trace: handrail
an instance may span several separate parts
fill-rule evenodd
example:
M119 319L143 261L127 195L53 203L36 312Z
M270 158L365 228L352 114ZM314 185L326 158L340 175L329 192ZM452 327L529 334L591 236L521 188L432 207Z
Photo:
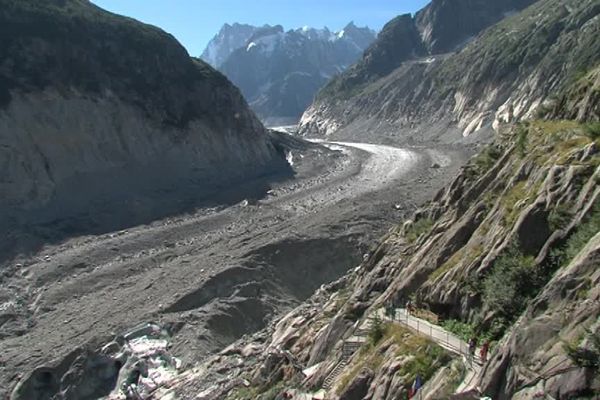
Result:
M442 345L454 353L465 356L468 358L470 357L469 348L468 344L458 337L439 326L412 316L404 308L398 308L394 310L394 314L391 321L398 322L411 328L424 335L434 339L435 342ZM476 363L481 364L480 358L475 354L473 358Z

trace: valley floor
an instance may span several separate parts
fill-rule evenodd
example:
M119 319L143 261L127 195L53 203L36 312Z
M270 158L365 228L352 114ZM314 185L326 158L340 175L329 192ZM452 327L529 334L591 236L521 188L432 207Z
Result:
M91 342L100 343L139 323L154 321L175 331L173 353L188 364L227 345L244 334L258 331L273 318L307 298L322 284L334 280L356 265L379 236L448 182L468 157L465 150L402 149L381 145L337 142L323 144L331 150L293 151L289 157L297 174L295 179L275 184L264 198L245 201L231 207L203 209L118 232L73 238L59 244L46 246L39 253L7 262L5 267L15 272L5 278L0 298L0 388L9 388L34 367L62 359L76 347Z

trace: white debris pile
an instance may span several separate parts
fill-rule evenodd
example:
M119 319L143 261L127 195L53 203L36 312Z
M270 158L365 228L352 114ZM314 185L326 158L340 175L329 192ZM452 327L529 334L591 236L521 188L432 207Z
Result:
M123 336L125 342L121 349L121 353L117 358L123 360L124 364L120 371L117 386L108 398L110 400L137 399L149 399L155 391L170 384L178 376L182 361L169 354L170 342L169 334L159 326L154 324L145 324L134 329Z

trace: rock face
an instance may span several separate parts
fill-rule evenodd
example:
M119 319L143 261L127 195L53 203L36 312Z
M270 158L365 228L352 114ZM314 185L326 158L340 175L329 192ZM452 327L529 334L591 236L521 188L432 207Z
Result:
M457 398L531 399L548 397L556 399L593 398L600 396L600 251L600 146L595 111L599 103L592 89L597 66L567 87L548 115L572 115L581 121L546 119L502 126L498 136L466 165L459 175L410 219L389 232L355 269L334 283L320 288L309 300L268 329L231 347L241 350L255 343L264 349L237 366L230 357L213 358L195 370L208 371L223 368L228 377L261 375L269 378L246 385L225 386L213 372L199 372L194 381L210 392L241 399L282 397L288 390L307 395L324 388L329 399L403 399L417 376L423 380L422 399ZM426 327L417 333L398 323L377 323L385 306L401 307L410 298L418 314L466 339L473 336L491 343L488 361L476 369L429 342ZM175 389L181 393L186 391L186 383ZM272 354L280 354L275 364Z
M325 86L301 119L301 132L306 135L333 135L338 138L363 137L373 134L392 137L399 141L416 140L458 141L463 136L508 122L534 116L537 109L557 95L578 76L594 67L600 53L597 37L600 29L598 15L600 4L596 0L574 1L544 0L536 1L488 1L466 0L457 2L434 1L412 18L407 15L390 21L374 44L366 50L362 60Z
M244 179L281 171L285 164L269 140L264 128L248 108L240 93L219 73L199 60L192 59L174 38L160 30L133 20L108 13L83 0L60 0L27 2L4 0L0 14L0 27L3 43L0 49L0 201L0 219L20 223L61 218L85 212L96 203L107 207L119 203L115 210L131 210L131 205L165 193L187 190L199 196L218 186L222 186Z
M218 34L213 37L200 57L203 60L216 68L220 67L234 51L245 46L250 38L259 30L272 28L268 25L264 25L262 28L246 24L233 23L232 25L226 24L222 27Z
M340 73L359 58L364 50L375 38L374 32L367 28L360 28L351 23L339 32L332 32L326 28L319 30L306 27L285 32L282 26L256 28L244 43L236 48L221 64L213 64L238 86L252 107L262 119L268 122L276 122L280 120L295 122L313 99L316 92L333 76ZM215 47L219 44L211 42L206 52L216 52Z

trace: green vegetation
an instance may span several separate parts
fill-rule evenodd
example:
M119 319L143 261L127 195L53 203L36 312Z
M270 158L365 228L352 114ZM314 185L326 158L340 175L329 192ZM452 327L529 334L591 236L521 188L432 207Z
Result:
M564 347L565 351L574 364L582 368L590 368L597 371L600 370L600 331L593 332L588 330L584 338L587 337L589 344L588 346L582 346L581 343L575 344L564 343Z
M527 125L523 124L518 126L517 132L516 149L521 158L525 157L527 151L529 130Z
M482 343L486 341L492 342L493 339L497 338L498 332L504 329L502 327L494 326L485 331L481 330L475 323L468 323L455 319L451 319L443 322L442 326L448 331L454 334L466 342L468 342L472 337L476 337L479 343Z
M600 201L597 201L593 206L587 217L575 230L569 237L564 245L553 249L550 256L550 260L547 267L548 273L550 273L563 266L567 265L583 248L600 230Z
M407 229L405 237L411 243L416 241L421 235L429 232L433 226L434 222L428 218L422 218L415 222Z
M471 324L453 319L445 320L442 325L444 329L454 334L463 340L467 341L475 335L475 327Z
M465 173L468 179L472 180L475 178L482 176L493 167L503 154L502 148L496 145L488 145L485 149L472 158L468 165L465 168Z
M396 373L405 379L405 385L409 387L418 373L424 381L430 379L437 370L448 363L451 359L447 352L433 342L421 336L415 334L398 324L386 323L382 325L383 335L380 340L375 343L369 341L360 351L351 369L342 377L337 389L337 395L341 394L361 371L366 368L375 371L380 368L384 361L386 355L385 351L393 345L395 349L394 356L406 359Z
M568 206L564 204L561 204L553 209L550 213L548 219L549 226L552 231L556 231L566 227L570 221L572 217L571 213Z
M371 321L370 329L368 335L369 340L372 345L376 345L383 337L385 333L385 329L382 321L378 314L375 314Z
M527 303L527 300L534 296L540 286L538 271L533 257L522 255L516 246L511 246L506 252L495 261L490 273L485 279L483 283L483 296L484 302L488 309L493 311L498 315L504 316L507 320L512 321L521 313Z
M411 384L416 376L419 375L425 381L429 380L438 368L448 363L451 359L447 352L433 342L426 338L419 335L414 334L407 329L397 324L391 324L388 328L386 334L398 347L396 355L401 356L409 354L414 356L405 362L397 373L401 376L408 376L407 386Z
M462 260L463 265L467 264L471 262L483 254L484 249L482 245L480 244L473 246L468 246L464 247L457 251L443 264L433 272L432 272L428 278L429 281L434 281L458 265Z
M523 203L527 198L530 191L527 188L527 181L522 181L515 184L502 198L501 203L506 212L503 215L503 219L506 226L511 226L516 220L519 214L521 208L517 206Z
M600 122L594 122L590 123L587 123L584 127L585 134L592 140L596 140L600 139Z

